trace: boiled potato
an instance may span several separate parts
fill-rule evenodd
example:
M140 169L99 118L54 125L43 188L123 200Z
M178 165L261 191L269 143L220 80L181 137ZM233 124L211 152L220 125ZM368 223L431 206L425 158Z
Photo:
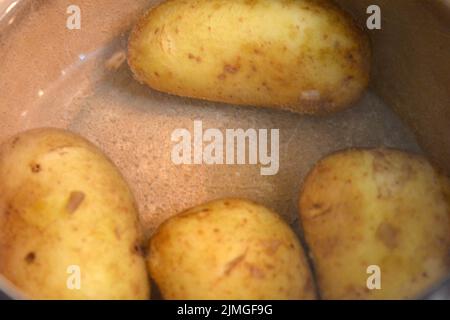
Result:
M444 182L448 183L447 178L440 176L424 158L394 150L379 149L375 150L351 150L335 154L319 162L306 179L300 198L300 215L306 238L312 253L322 297L329 299L395 299L418 298L450 272L450 262L449 258L450 242L449 203L445 201L443 189ZM377 285L381 285L381 289L377 289Z
M356 26L350 17L329 1L314 0L173 0L164 2L150 10L138 23L132 32L129 42L129 63L137 79L157 90L177 95L242 105L267 106L303 113L326 113L342 109L358 99L369 82L370 50L367 38Z
M315 293L309 268L301 246L292 230L278 215L259 205L243 200L230 199L211 202L189 210L166 221L157 231L150 242L150 250L148 265L151 275L158 285L164 298L169 299L315 299Z
M72 133L55 129L36 129L15 136L0 147L0 272L29 298L40 299L144 299L149 297L149 286L145 262L141 250L141 238L136 207L130 190L115 166L92 144Z

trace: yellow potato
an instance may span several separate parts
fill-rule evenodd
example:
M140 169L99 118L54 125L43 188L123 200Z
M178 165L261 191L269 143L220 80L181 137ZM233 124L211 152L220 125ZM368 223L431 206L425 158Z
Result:
M315 292L308 265L301 246L294 233L280 217L268 209L248 201L231 199L211 202L189 210L166 221L157 231L150 242L150 254L148 260L148 266L152 277L158 285L164 298L171 299L315 299Z
M301 113L322 114L343 109L358 99L368 84L370 67L370 49L367 38L356 26L350 17L329 1L316 0L172 0L166 1L152 9L140 20L132 32L129 42L129 64L138 80L157 90L177 95L242 105L267 106Z
M149 297L149 285L144 259L141 252L141 236L134 199L126 183L117 169L98 149L85 140L71 133L55 129L38 129L19 134L0 146L0 272L28 297L38 299L145 299Z
M324 299L389 299L418 298L450 272L449 252L450 248L450 202L446 202L443 187L448 182L447 178L440 176L428 162L422 157L392 150L378 149L380 150L350 150L332 155L319 162L306 179L300 198L300 214L307 242L311 250L317 273L319 288ZM381 280L381 289L376 289L377 279ZM369 266L377 266L380 270L374 269L368 269Z

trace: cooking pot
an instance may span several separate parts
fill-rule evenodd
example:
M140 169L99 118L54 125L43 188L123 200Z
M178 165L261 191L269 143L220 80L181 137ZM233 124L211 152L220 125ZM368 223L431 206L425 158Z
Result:
M182 210L212 199L237 196L252 199L275 209L292 227L297 228L297 201L300 185L306 174L319 159L334 151L351 147L391 147L425 154L439 168L450 174L450 1L394 0L338 0L339 4L353 15L360 25L366 28L369 6L378 5L381 10L381 29L368 30L374 51L372 80L369 90L359 102L347 111L320 118L266 109L232 106L171 96L151 90L135 81L125 61L128 33L142 11L158 2L146 0L0 0L0 140L25 130L40 127L61 127L79 133L99 146L119 167L133 189L147 236L164 220ZM171 132L177 128L192 128L195 120L202 120L203 126L213 128L280 128L280 168L277 175L261 176L257 166L241 166L175 165L171 160ZM422 294L432 298L450 298L448 286L442 283ZM6 279L0 278L0 288L8 297L20 298L21 294ZM79 26L71 24L69 19L79 8Z

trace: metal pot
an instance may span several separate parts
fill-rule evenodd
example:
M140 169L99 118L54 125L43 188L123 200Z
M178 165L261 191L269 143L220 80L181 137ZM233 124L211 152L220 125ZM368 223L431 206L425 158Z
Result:
M450 1L390 0L338 0L364 26L368 16L366 10L369 5L379 5L382 11L382 29L369 31L374 47L373 78L370 89L358 105L344 112L320 119L276 111L229 106L170 96L153 91L135 82L124 60L129 29L143 11L158 1L140 0L76 0L81 19L80 29L68 26L72 2L67 0L0 0L0 140L27 129L49 126L67 128L81 134L101 147L119 167L131 185L139 204L142 224L149 236L162 221L179 211L205 201L226 196L238 196L253 199L275 209L295 228L297 224L296 201L302 179L318 159L334 151L350 147L373 147L384 146L424 153L440 168L450 173ZM205 126L217 128L281 128L279 161L283 164L277 176L261 177L258 167L210 166L175 166L170 161L171 140L170 133L177 128L192 127L193 119L202 119ZM11 297L21 296L5 279L0 279L0 288ZM447 287L437 284L444 294L432 289L433 298L450 298Z

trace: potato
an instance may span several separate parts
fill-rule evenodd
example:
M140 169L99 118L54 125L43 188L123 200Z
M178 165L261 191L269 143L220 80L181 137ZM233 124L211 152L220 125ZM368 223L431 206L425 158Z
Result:
M322 114L343 109L358 99L368 84L370 67L370 49L367 38L356 26L349 16L332 3L321 0L174 0L164 2L150 10L138 23L130 35L128 59L130 67L138 80L157 90L177 95L241 105L248 105L279 108L301 113Z
M232 199L211 202L189 210L170 219L161 225L151 240L148 266L152 277L158 285L164 298L172 299L315 299L315 292L309 268L301 246L292 230L278 215L263 207L248 201Z
M300 215L307 242L311 250L317 274L321 295L326 299L397 299L418 298L450 272L449 252L450 248L450 203L446 202L442 186L448 182L447 178L440 176L424 158L398 151L382 149L375 150L350 150L332 155L319 162L306 179L300 198ZM367 284L374 285L377 275L381 275L381 289L369 289ZM376 269L368 270L369 265L380 267L378 274Z
M141 235L135 202L126 183L114 165L92 144L72 133L55 129L36 129L15 136L0 147L0 273L22 290L27 297L37 299L145 299L149 297L149 287L145 261L141 253Z

